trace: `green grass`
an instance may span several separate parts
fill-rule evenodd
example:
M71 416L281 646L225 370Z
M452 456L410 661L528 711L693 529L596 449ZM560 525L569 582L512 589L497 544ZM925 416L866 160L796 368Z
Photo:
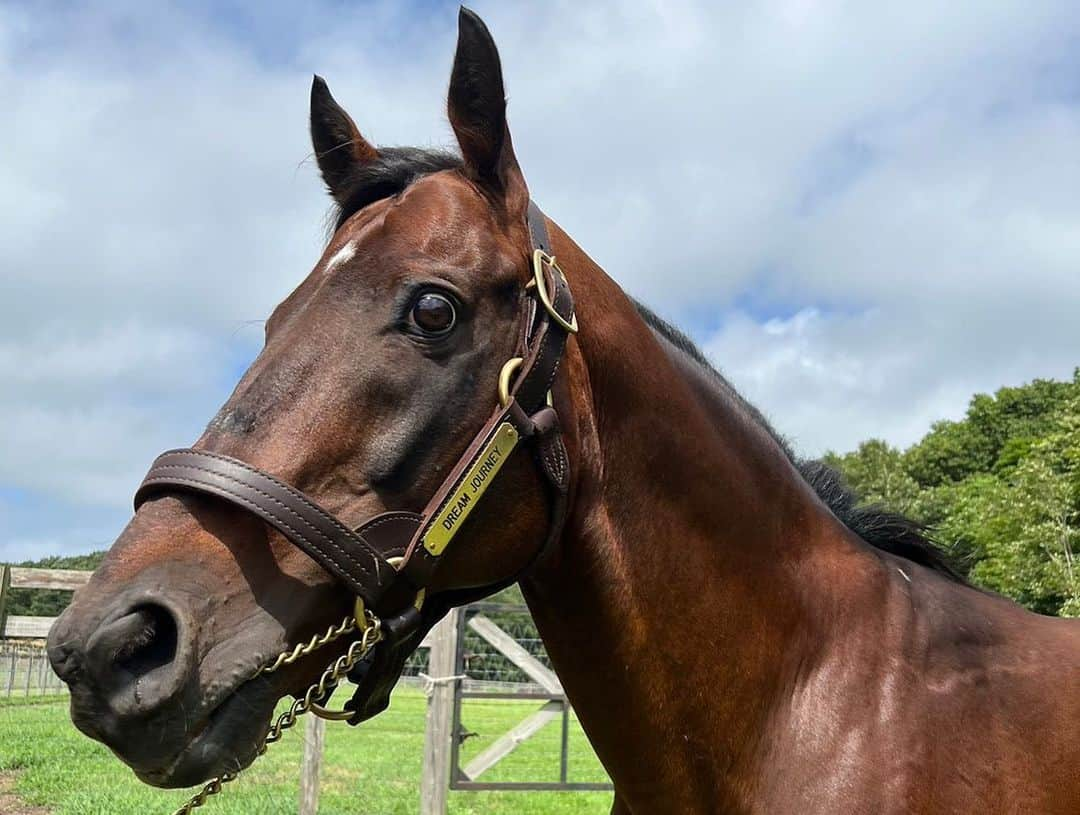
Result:
M45 806L57 815L144 815L157 812L170 813L186 799L184 790L162 791L143 785L108 749L77 732L68 718L66 697L48 699L0 701L0 770L18 770L15 792L28 803ZM357 728L328 722L319 811L324 815L410 815L417 811L425 703L421 692L399 688L388 711ZM237 815L251 813L295 813L303 728L302 722L202 810L210 815ZM457 815L608 813L611 793L493 792L454 791L450 795L450 814ZM549 781L558 780L560 723L557 718L481 779L493 781ZM462 714L466 728L481 735L467 740L461 751L463 764L522 718L537 709L538 703L468 700ZM604 773L576 722L572 723L570 740L570 779L576 781L607 781Z

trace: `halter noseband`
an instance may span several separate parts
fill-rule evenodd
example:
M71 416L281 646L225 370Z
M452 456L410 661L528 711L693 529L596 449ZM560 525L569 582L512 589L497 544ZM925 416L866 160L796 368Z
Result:
M133 498L136 510L146 501L163 493L179 491L215 495L261 518L331 573L370 609L389 609L398 615L399 636L405 636L421 624L413 599L423 594L440 559L512 452L525 443L533 443L536 463L551 487L550 528L540 552L559 535L565 515L569 485L569 465L551 392L568 336L578 330L573 301L567 281L553 256L543 213L530 201L527 218L532 248L533 280L526 286L516 356L505 362L498 381L498 405L421 513L395 511L378 514L353 530L299 490L240 460L203 450L185 449L166 451L155 460Z

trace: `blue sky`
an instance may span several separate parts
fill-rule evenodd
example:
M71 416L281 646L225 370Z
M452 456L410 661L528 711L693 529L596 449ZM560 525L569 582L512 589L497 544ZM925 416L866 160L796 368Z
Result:
M875 4L795 0L717 4L674 2L477 3L502 49L515 144L535 197L622 285L689 331L721 369L806 453L849 448L872 435L906 446L939 418L960 416L971 394L1041 376L1070 376L1080 345L1080 18L1068 3L982 2ZM312 72L321 73L367 135L381 144L448 145L443 99L455 37L454 4L385 2L197 3L0 4L0 103L9 124L0 133L0 548L0 561L95 549L109 544L130 515L130 494L156 452L193 441L259 347L262 318L312 268L321 250L326 203L307 144L306 98Z

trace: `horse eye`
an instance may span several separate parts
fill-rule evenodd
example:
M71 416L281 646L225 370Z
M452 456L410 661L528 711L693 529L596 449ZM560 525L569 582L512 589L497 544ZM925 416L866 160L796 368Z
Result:
M421 295L414 304L412 310L412 320L419 329L428 335L443 335L447 333L453 328L456 321L456 310L452 302L446 296L433 292L429 292Z

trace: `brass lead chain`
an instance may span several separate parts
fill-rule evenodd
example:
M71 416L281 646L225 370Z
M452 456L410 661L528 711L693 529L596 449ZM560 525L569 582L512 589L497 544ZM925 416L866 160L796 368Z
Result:
M227 772L214 778L207 782L199 792L190 798L188 802L183 806L175 811L172 815L188 815L195 809L203 806L208 798L221 792L223 785L236 779L238 773L231 773Z
M299 643L291 650L280 653L272 663L262 666L255 671L252 678L265 674L273 673L284 665L290 665L299 659L357 629L355 617L350 616L345 618L338 626L330 626L323 635L314 634L307 643Z
M364 612L366 625L360 639L354 641L346 652L327 667L317 682L309 687L302 697L295 700L285 712L281 713L273 723L257 752L257 756L264 754L270 745L280 740L284 731L294 726L298 718L311 710L314 704L327 701L329 696L352 667L369 653L382 637L380 620L369 612ZM283 653L269 666L256 672L255 676L276 670L284 664L290 664L300 657L356 629L356 619L350 616L338 627L329 629L322 637L314 637L307 643ZM181 807L172 815L189 815L193 810L203 806L208 798L221 792L223 785L236 779L238 772L225 772L209 781Z

